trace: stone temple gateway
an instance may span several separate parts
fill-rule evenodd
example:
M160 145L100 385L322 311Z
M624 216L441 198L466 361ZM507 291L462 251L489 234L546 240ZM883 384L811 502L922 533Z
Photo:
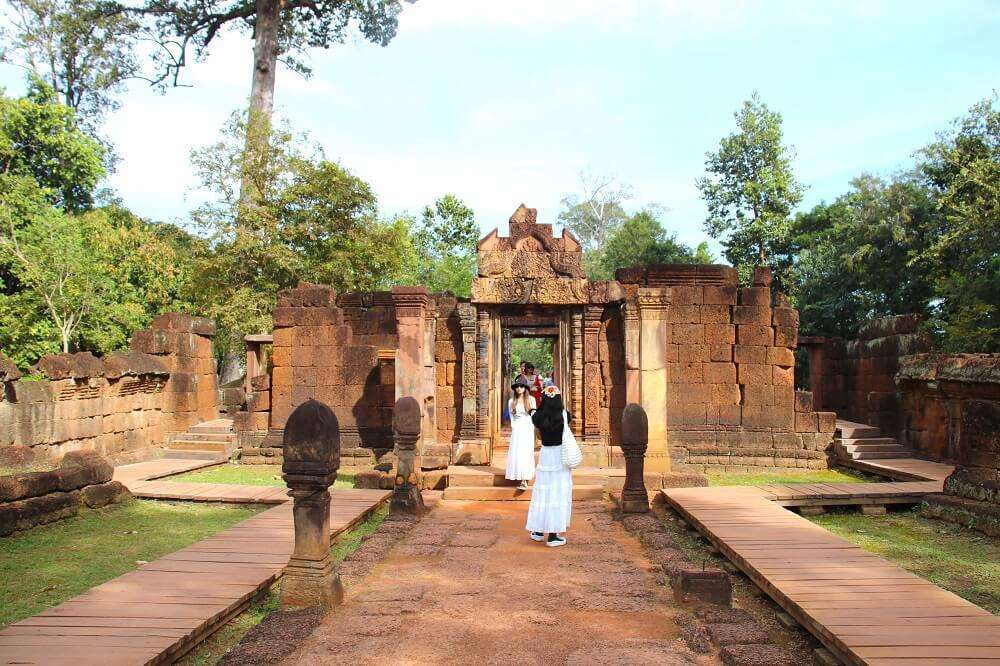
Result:
M329 287L304 284L281 293L274 315L270 373L251 378L246 412L238 413L235 424L248 459L279 457L282 431L290 412L311 397L330 405L339 419L346 464L374 464L392 449L391 413L396 399L410 395L421 403L424 437L417 447L423 470L494 463L506 448L500 418L511 380L506 369L512 336L553 338L556 379L563 391L588 467L623 467L620 445L621 412L630 401L642 405L650 419L646 471L658 472L745 468L825 468L836 422L833 412L814 412L811 393L794 390L794 372L799 315L783 295L771 289L769 270L757 270L751 287L739 288L735 268L718 265L662 265L618 270L615 281L590 281L583 272L581 246L567 230L557 238L551 225L538 223L536 211L521 205L510 218L508 237L493 231L478 244L478 275L473 279L470 300L429 293L422 287L398 287L389 292L335 294ZM261 345L254 345L248 367L261 367Z

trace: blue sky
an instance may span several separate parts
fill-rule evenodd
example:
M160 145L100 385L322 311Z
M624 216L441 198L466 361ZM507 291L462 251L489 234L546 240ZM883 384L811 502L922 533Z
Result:
M754 91L784 116L786 141L796 148L796 175L808 187L804 207L836 196L862 171L886 173L908 166L915 151L1000 83L1000 2L680 2L572 0L486 2L478 0L421 0L404 8L397 38L385 49L356 40L330 50L310 53L315 75L307 81L287 70L278 71L277 112L320 143L327 154L375 186L383 214L418 210L444 192L454 192L472 206L484 231L502 225L520 202L538 208L541 221L555 221L563 196L577 191L579 170L611 174L635 189L634 208L652 202L669 208L663 223L685 243L704 241L704 209L693 181L703 173L704 155L734 128L733 111ZM214 45L207 59L184 74L189 87L158 94L136 83L105 127L123 160L110 181L130 207L148 218L183 222L198 199L188 164L189 150L213 141L230 112L244 105L249 89L251 41L235 31ZM14 93L22 89L20 71L0 65L0 83Z

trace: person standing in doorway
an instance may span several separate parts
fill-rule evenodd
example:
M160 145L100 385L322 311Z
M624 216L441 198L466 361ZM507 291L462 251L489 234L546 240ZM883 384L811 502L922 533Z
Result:
M552 385L544 389L539 408L532 416L532 421L541 433L542 447L535 475L535 480L529 505L526 527L534 541L544 541L548 547L557 547L566 544L566 538L562 534L569 528L572 506L572 473L562 462L562 442L570 417L564 408L561 394L557 386Z
M540 376L536 374L534 365L530 362L525 364L525 375L524 379L529 389L529 392L535 401L536 405L540 404L542 386L542 382Z
M505 477L510 480L519 481L519 489L524 490L528 488L528 481L534 477L534 428L531 417L536 408L536 403L528 391L528 385L522 381L515 381L512 387L512 396L508 404L511 424L511 433L507 456Z

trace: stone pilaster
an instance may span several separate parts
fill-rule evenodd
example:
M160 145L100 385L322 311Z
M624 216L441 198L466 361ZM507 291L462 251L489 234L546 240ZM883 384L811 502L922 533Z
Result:
M435 392L433 383L428 391L425 373L427 334L427 314L431 300L425 287L394 287L392 293L397 323L398 345L395 362L395 400L408 396L415 398L421 406L422 418L427 418L427 405L433 402ZM433 358L433 345L429 351ZM418 446L423 447L424 441ZM425 428L424 433L430 432Z
M583 368L583 400L582 421L584 440L588 445L601 445L606 443L605 433L601 431L600 416L603 393L603 379L601 375L599 351L599 336L604 307L600 306L587 306L584 311L583 326L584 363Z
M486 439L490 437L489 408L489 380L491 321L490 312L485 308L479 308L477 314L477 337L476 350L477 354L476 371L477 390L476 397L476 433L478 437Z
M666 399L667 373L666 351L669 327L667 316L670 303L670 288L640 288L638 296L639 324L640 337L639 342L639 404L646 414L648 421L648 435L647 466L650 472L670 472L670 462L667 441L667 403Z
M638 304L637 299L631 298L623 304L624 346L626 393L626 403L638 403L640 399L640 324Z
M571 385L570 392L571 406L570 410L574 417L571 427L578 436L583 434L582 426L584 419L583 399L584 395L584 350L583 339L584 335L583 314L580 310L571 312L570 319L572 362Z

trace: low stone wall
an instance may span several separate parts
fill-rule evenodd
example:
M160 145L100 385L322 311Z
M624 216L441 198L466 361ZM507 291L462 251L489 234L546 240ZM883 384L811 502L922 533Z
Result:
M19 372L7 372L0 380L0 459L11 465L22 463L56 462L70 451L91 450L120 462L149 455L163 443L162 403L164 388L170 373L160 360L145 353L112 353L101 360L89 353L63 354L43 357L36 366L40 378L21 378Z
M120 482L112 481L113 467L109 461L91 451L75 451L65 454L59 468L50 471L26 473L0 477L0 536L5 536L37 526L77 515L83 507L95 508L127 500L132 496Z
M921 316L913 314L871 319L860 327L857 340L812 339L816 345L810 355L810 370L811 383L819 383L820 389L816 390L817 409L835 411L840 418L879 427L886 436L893 436L899 431L901 419L895 379L902 357L931 351L932 343L930 337L920 331Z
M901 434L903 443L915 449L921 456L958 464L956 471L945 480L944 495L928 496L923 507L924 514L969 526L992 536L1000 536L1000 354L946 355L920 354L903 359L897 376L903 419Z
M132 462L156 455L168 436L186 431L192 425L218 417L219 400L212 343L215 327L213 320L168 312L155 318L150 328L133 333L130 352L114 352L100 359L87 352L44 356L36 365L32 376L25 378L15 365L0 354L0 466L58 462L68 451L93 450L117 463Z

